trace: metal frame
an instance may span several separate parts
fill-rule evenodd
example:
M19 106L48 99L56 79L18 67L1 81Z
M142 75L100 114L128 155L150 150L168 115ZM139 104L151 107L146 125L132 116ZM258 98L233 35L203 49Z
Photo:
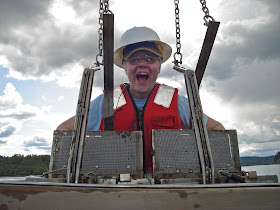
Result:
M208 26L200 54L198 62L196 68L195 72L197 81L198 88L200 86L209 58L212 50L218 29L220 22L214 22L210 21Z

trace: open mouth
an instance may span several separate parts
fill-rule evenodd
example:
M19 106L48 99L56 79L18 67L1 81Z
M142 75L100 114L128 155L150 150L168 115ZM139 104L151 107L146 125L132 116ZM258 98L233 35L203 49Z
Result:
M136 75L137 79L139 82L143 82L147 80L149 78L149 74L147 73L141 72Z

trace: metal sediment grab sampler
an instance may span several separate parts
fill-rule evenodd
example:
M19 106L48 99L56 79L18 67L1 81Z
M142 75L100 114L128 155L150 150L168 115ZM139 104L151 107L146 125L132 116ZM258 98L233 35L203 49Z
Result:
M87 68L84 70L77 107L74 127L67 166L66 179L67 183L75 182L79 184L85 143L89 107L95 70L100 70L100 65L96 65L95 67ZM192 70L186 70L186 69L175 64L174 69L184 73L186 86L188 95L191 113L193 128L195 132L195 136L200 163L203 184L214 183L215 178L214 173L214 166L206 126L203 117L203 113L198 91L198 86L196 76ZM114 31L113 14L103 14L103 27L104 71L104 131L114 131L113 108L113 89L114 85L113 78L113 61ZM199 61L196 73L200 72L199 83L200 84L214 41L218 26L214 30L215 33L210 35L206 35ZM205 49L205 43L209 45ZM213 28L210 23L209 28Z
M209 141L208 134L204 120L202 107L198 91L198 87L194 71L185 69L185 68L177 66L172 67L178 71L184 73L185 81L188 97L191 116L191 120L195 134L196 141L199 157L203 184L214 183L215 179L214 168L214 164Z
M101 69L100 63L96 62L96 67L86 68L84 71L82 79L76 112L75 121L73 130L68 162L67 167L66 180L68 184L73 182L78 183L80 178L83 157L85 142L87 128L88 116L89 111L92 88L94 77L95 72ZM114 14L103 14L103 26L104 62L104 126L105 130L113 130L114 126L113 121L113 88L114 84L113 79L113 57L114 35Z
M84 145L85 141L87 124L88 120L88 115L92 90L92 87L94 76L95 71L100 70L100 67L96 67L94 68L86 68L83 73L78 101L76 111L74 126L72 133L72 138L67 167L67 171L66 176L67 183L73 182L78 183L78 182L83 154Z
M184 74L186 88L188 96L189 105L191 116L190 122L192 122L193 129L194 129L201 170L202 176L202 180L203 184L215 183L215 176L214 163L210 146L208 134L203 115L203 111L200 99L199 92L199 87L201 83L215 39L218 29L220 22L210 21L207 24L207 30L195 72L192 70L179 66L179 64L182 64L182 55L180 51L180 39L177 40L178 43L177 50L174 55L174 65L173 69ZM177 60L178 55L181 60ZM178 23L176 27L180 28L179 27ZM179 20L179 14L177 14Z
M67 166L66 179L67 183L73 182L78 183L80 179L81 170L84 151L90 101L94 76L94 72L100 69L100 65L104 65L104 131L114 131L113 91L114 84L113 79L113 57L114 35L114 16L109 9L108 1L103 1L100 5L100 15L99 22L100 26L99 31L99 52L98 56L102 58L104 53L104 62L99 62L97 58L96 67L90 68L86 68L83 75L77 107L74 128L72 134L72 138ZM205 13L205 22L208 27L201 54L199 59L196 73L198 74L195 76L194 72L178 66L178 62L174 62L175 64L174 69L184 73L186 86L189 99L193 128L195 132L196 141L199 157L203 184L210 183L214 183L215 178L214 173L214 166L206 126L203 117L203 113L198 91L198 88L202 78L215 38L219 24L216 22L212 24L213 18L209 14L208 10L204 2L202 5L207 10L203 10ZM181 43L180 45L179 14L178 2L175 1L176 27L177 49L177 53L174 54L174 59L176 54L180 56L180 65L182 62L182 55L180 52ZM199 77L198 84L195 77Z

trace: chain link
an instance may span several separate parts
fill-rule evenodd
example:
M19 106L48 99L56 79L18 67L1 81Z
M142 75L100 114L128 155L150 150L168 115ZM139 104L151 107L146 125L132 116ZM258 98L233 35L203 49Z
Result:
M174 56L174 60L173 63L174 63L176 67L177 66L180 64L182 64L182 55L180 51L181 50L180 35L180 28L179 11L179 0L174 0L175 8L175 18L176 34L176 47L177 51L175 52L173 56Z
M209 24L210 23L208 22L215 21L213 17L209 15L209 10L206 6L206 0L199 0L202 6L202 11L204 12L205 16L203 18L205 22L204 25L208 26Z
M104 8L104 13L102 14L112 14L112 11L109 10L109 0L103 0Z
M104 29L103 20L103 15L106 14L112 14L112 11L109 10L109 0L100 0L99 17L99 26L98 33L99 37L98 44L99 53L96 56L96 63L95 61L96 66L104 65L103 58L103 27Z

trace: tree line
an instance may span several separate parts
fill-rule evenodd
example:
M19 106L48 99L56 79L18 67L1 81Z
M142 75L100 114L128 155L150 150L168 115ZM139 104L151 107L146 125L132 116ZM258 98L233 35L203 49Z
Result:
M50 155L28 155L26 156L18 154L13 155L15 156L9 157L0 156L0 176L23 176L36 175L40 175L44 173L42 172L47 172L49 167Z
M275 155L262 157L253 156L247 157L240 157L242 167L243 166L261 165L276 164L280 164L280 151L278 151Z
M49 163L50 159L50 155L28 155L26 156L18 154L13 155L15 156L10 157L0 156L0 176L20 176L39 175L43 174L43 173L48 171ZM278 151L275 156L259 157L240 157L242 167L243 166L257 165L276 164L280 164L280 151Z

